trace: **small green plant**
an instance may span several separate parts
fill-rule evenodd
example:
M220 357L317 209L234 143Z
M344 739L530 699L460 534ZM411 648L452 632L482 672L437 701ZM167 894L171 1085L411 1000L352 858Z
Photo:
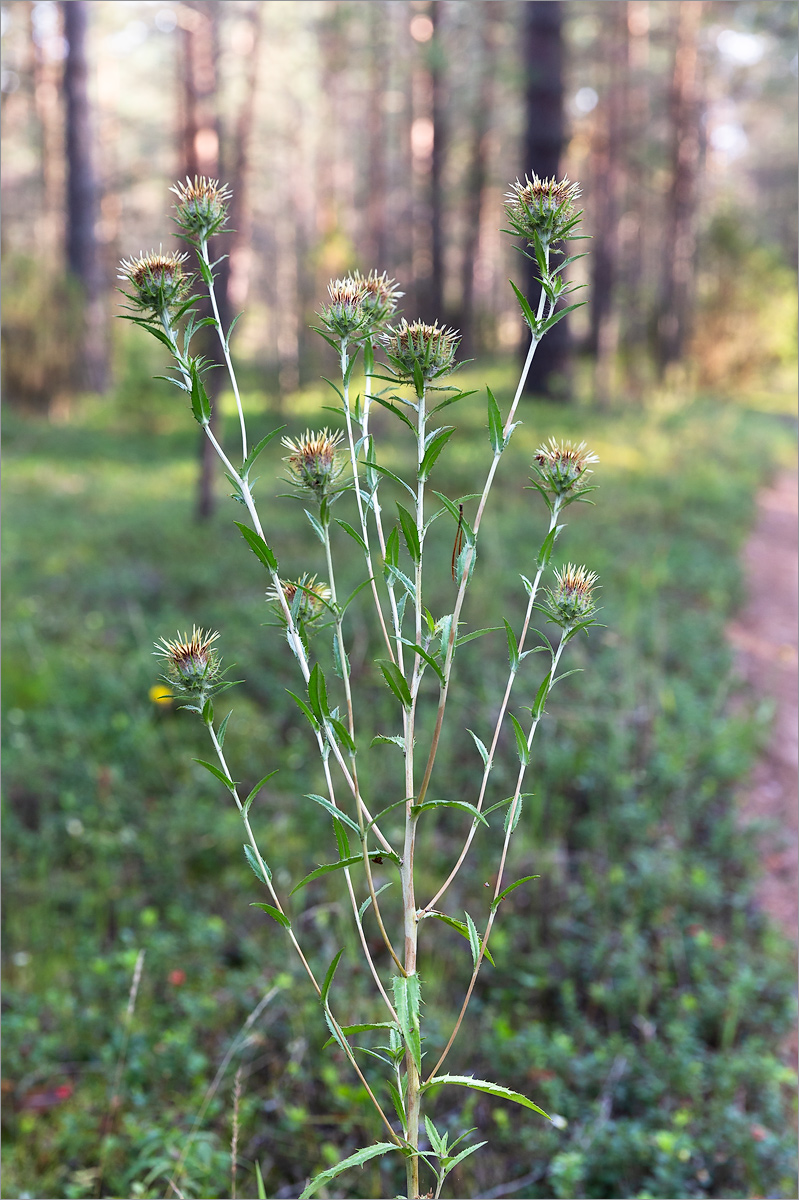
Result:
M251 447L230 350L230 333L219 322L209 242L225 225L229 193L215 182L200 178L177 186L176 221L194 250L213 316L200 318L185 254L152 252L121 263L132 319L165 345L175 362L171 381L189 397L193 414L209 438L248 520L235 523L270 580L267 596L290 646L301 682L289 694L302 712L318 750L325 793L306 796L332 819L337 856L310 871L291 892L335 871L343 877L361 950L383 1009L380 1021L348 1010L346 992L334 984L343 949L320 977L298 940L300 923L289 914L249 820L252 806L273 771L242 797L223 751L230 713L218 722L213 702L231 686L216 648L217 634L198 629L156 645L165 665L163 680L207 728L216 761L201 763L231 794L244 822L244 856L269 899L253 902L284 930L320 1000L328 1030L365 1089L382 1127L382 1138L314 1177L301 1195L308 1198L346 1169L394 1151L406 1160L407 1197L440 1196L447 1174L486 1142L462 1146L471 1128L451 1142L422 1109L425 1094L442 1085L462 1086L518 1104L548 1119L533 1100L496 1082L443 1071L472 994L502 901L536 875L506 882L509 845L521 817L533 741L552 688L566 673L559 668L567 644L596 622L596 575L570 563L545 583L566 507L589 500L594 455L584 445L548 440L535 454L531 487L543 499L550 518L537 550L523 557L527 607L518 633L503 617L510 664L505 688L488 742L469 729L480 764L472 798L450 796L435 770L459 647L491 630L468 630L463 609L477 560L478 538L495 475L516 426L520 398L539 340L577 304L557 305L576 288L563 277L570 262L561 244L578 236L577 185L534 177L515 184L505 200L509 223L538 268L540 291L536 307L512 284L531 336L527 356L507 416L486 388L490 459L481 491L452 498L433 488L430 480L455 428L435 423L444 409L471 396L448 382L457 372L458 332L435 324L395 319L400 291L385 274L353 274L331 283L317 330L336 355L341 382L332 384L343 429L282 438L288 479L321 546L320 559L292 581L283 576L254 499L254 463L282 429L274 429ZM393 795L367 796L359 769L368 721L361 707L348 651L355 603L370 594L379 633L372 662L396 701L396 732L378 735L369 744L397 747L402 759ZM421 925L433 918L460 932L471 950L472 975L450 1035L428 1070L417 954ZM449 914L441 905L477 834L489 827L489 817L504 823L499 862L486 913ZM211 404L203 381L211 362L191 351L195 334L208 325L218 334L240 421L241 465L234 463L211 429ZM424 904L417 898L417 832L427 816L445 808L463 819L462 846L443 885ZM370 419L377 406L391 414L412 440L415 470L407 480L382 463ZM512 795L493 799L488 786L503 731L512 732L519 763ZM346 598L340 590L335 560L347 550L363 559L363 578ZM427 550L431 526L441 518L452 521L453 551L446 564ZM450 573L454 592L451 612L431 612L428 579ZM361 1052L383 1064L391 1107L377 1095L357 1057ZM401 929L391 929L379 897L394 883L401 892ZM391 977L380 974L366 930L373 921L389 955ZM559 631L552 640L532 623L537 611ZM376 887L375 866L389 864L395 877ZM543 669L531 681L528 657L543 653ZM350 500L349 520L333 516L335 503ZM363 366L363 391L352 396L357 361ZM385 490L399 495L389 516Z

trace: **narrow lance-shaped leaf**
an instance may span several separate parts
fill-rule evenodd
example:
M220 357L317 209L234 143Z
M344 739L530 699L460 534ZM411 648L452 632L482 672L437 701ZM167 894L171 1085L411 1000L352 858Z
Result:
M396 1010L406 1047L411 1055L417 1070L421 1073L420 1005L421 1001L419 979L415 972L407 976L394 976L392 980Z
M526 736L519 722L510 712L508 715L513 725L516 738L517 750L520 762L523 766L527 766L529 762L529 751Z
M504 444L501 415L497 402L490 389L487 387L488 407L488 420L490 441L494 454L497 455L502 451Z
M518 880L504 889L496 898L492 905L492 910L496 909L504 898L519 886L527 882L541 877L538 875L531 875Z
M247 526L239 522L233 522L237 526L253 552L262 564L272 571L277 570L277 559L263 538Z
M398 503L397 506L402 530L410 556L414 563L418 563L420 558L421 551L418 531L413 517L403 506Z
M278 923L285 928L290 928L290 922L287 916L275 907L266 903L258 902L252 902L249 907L256 907L261 909L274 919Z
M242 817L246 817L253 801L261 789L272 777L278 773L277 768L261 779L253 788L242 805Z
M314 1177L301 1194L300 1200L309 1200L322 1187L350 1167L361 1166L366 1162L374 1158L399 1149L396 1144L383 1142L360 1150Z
M404 676L398 665L390 660L378 659L376 661L389 687L407 710L411 708L412 702L409 688Z
M454 1084L466 1087L515 1102L540 1114L548 1119L549 1115L542 1109L526 1097L501 1085L467 1076L445 1075L435 1077L422 1084L421 1091L425 1092L431 1088L443 1084Z

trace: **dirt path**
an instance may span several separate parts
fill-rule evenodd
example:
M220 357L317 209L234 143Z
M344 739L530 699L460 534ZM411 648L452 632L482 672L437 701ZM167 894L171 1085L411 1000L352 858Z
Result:
M758 497L758 520L743 555L747 576L747 603L737 619L728 626L728 636L735 649L740 672L756 696L772 700L776 707L769 749L756 766L738 802L743 823L768 822L768 830L761 838L764 872L758 891L761 905L796 940L799 917L799 818L797 808L797 768L799 764L799 682L797 678L799 605L797 539L798 515L797 478L788 472Z

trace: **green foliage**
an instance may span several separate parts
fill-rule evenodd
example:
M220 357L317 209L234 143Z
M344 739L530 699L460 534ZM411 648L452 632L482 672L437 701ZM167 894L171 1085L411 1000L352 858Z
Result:
M220 783L190 758L208 755L202 725L147 696L155 677L150 643L194 611L206 626L225 626L228 656L246 667L224 743L244 795L261 786L249 815L281 890L329 856L331 813L298 797L322 790L306 713L285 710L285 684L293 659L284 638L263 635L265 574L231 533L229 510L198 532L187 501L196 445L191 429L159 441L97 432L88 422L53 427L11 418L6 421L4 886L4 1194L77 1197L108 1196L162 1196L186 1146L184 1196L229 1196L231 1086L237 1060L245 1063L238 1194L258 1194L256 1162L268 1196L329 1169L374 1137L363 1091L320 1026L318 1000L287 958L284 930L249 904L262 897L242 857L242 820ZM481 974L462 1037L446 1067L532 1097L555 1121L529 1120L498 1096L454 1086L429 1092L433 1128L454 1142L467 1122L491 1130L489 1145L455 1165L451 1188L464 1195L532 1174L527 1196L790 1196L794 1190L793 1075L780 1056L793 1016L792 954L751 904L754 848L734 823L734 796L765 727L756 714L732 710L723 626L741 598L737 555L751 516L754 487L768 481L790 439L779 421L729 406L676 403L667 409L626 417L529 409L506 452L508 478L523 476L542 435L585 436L601 456L602 510L585 509L569 529L569 556L589 559L603 577L603 629L573 642L581 683L565 680L550 699L531 788L515 835L507 878L542 877L507 894L490 944L495 968ZM505 812L501 807L476 834L472 867L445 898L459 935L425 921L420 940L426 1035L423 1062L444 1046L450 1013L435 998L463 991L475 953L464 910L480 929ZM528 544L530 574L546 525L531 537L531 494L507 488L485 533L470 595L470 628L482 623L498 595L509 614L523 610L525 589L509 565ZM367 1024L376 1024L350 921L333 902L338 874L320 874L305 885L314 907L302 926L318 978L344 945L334 991L345 988ZM503 629L465 646L460 661L464 720L484 753L489 711L507 674ZM373 727L359 735L359 771L374 811L403 799L384 790L394 749L370 739L397 735L399 700L376 673L371 691ZM485 411L459 405L457 433L437 465L442 490L456 497L469 489L477 454L485 452ZM438 804L419 823L431 851L419 888L438 888L470 814ZM300 511L273 501L268 534L298 575L319 548ZM478 752L447 734L442 747L442 798L473 800ZM344 1185L352 1196L392 1195L404 1188L402 1155L388 1155L354 1171ZM273 981L284 987L244 1036L190 1143L188 1134L222 1058ZM515 745L509 725L495 762L486 809L513 791ZM535 655L519 664L520 703L533 703L543 660ZM367 1053L386 1031L364 1029L358 1058L371 1084L383 1068ZM436 523L427 548L448 566L453 532ZM131 1024L125 1015L138 949L147 951ZM376 891L397 874L389 858L373 865ZM263 747L281 774L262 780ZM120 1058L119 1106L109 1105ZM443 588L430 611L448 612ZM395 886L379 902L397 905Z

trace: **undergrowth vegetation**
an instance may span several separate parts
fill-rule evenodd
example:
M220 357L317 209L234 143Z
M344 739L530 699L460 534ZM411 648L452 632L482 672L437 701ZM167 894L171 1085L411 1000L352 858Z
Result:
M253 820L280 884L308 873L308 846L328 847L328 817L297 797L318 789L320 767L301 714L285 704L291 652L274 629L257 562L244 560L227 498L209 524L195 524L190 503L198 446L181 403L155 383L145 397L148 412L163 397L158 438L131 418L131 403L77 412L63 426L6 418L5 630L3 1195L21 1197L166 1196L229 1197L233 1079L241 1065L238 1194L254 1195L257 1161L270 1196L296 1196L309 1176L369 1140L362 1093L328 1048L312 1072L327 1033L279 929L250 907L252 879L242 862L240 819L194 757L206 756L204 729L158 696L152 642L187 619L225 630L225 661L247 663L246 680L231 696L230 752L245 790L276 766ZM569 556L602 576L603 629L574 644L574 663L592 669L559 685L550 701L511 866L541 879L509 896L452 1062L478 1074L485 1060L510 1088L535 1096L555 1122L526 1122L487 1095L470 1096L474 1124L492 1128L491 1146L455 1171L458 1194L542 1197L794 1196L793 1074L782 1058L794 1011L793 953L752 904L756 846L735 824L734 797L767 730L768 714L734 698L724 624L742 599L738 554L752 517L754 494L794 447L783 420L717 400L664 396L645 411L606 413L526 402L502 478L520 480L544 436L585 438L601 458L602 505L569 526ZM516 567L539 546L529 494L500 480L470 592L474 617L499 597L506 612L525 604ZM367 996L369 981L336 888L320 878L306 889L303 943L323 969L343 944L342 976L355 999ZM464 647L457 668L464 726L488 728L508 670L495 633ZM431 984L426 1015L430 1040L448 1033L434 996L462 992L471 971L467 944L443 929L434 957L422 953L418 973ZM486 440L484 409L466 401L449 444L445 488L465 492ZM289 575L307 570L314 537L297 507L275 495L267 505ZM439 886L462 836L449 812L426 831L424 889ZM452 885L454 908L479 907L497 855L493 840L476 840L471 870ZM402 1186L402 1168L389 1159L348 1177L353 1196L394 1195ZM440 750L454 795L480 767L475 746L445 739ZM322 393L308 392L280 415L292 435L324 421ZM391 732L391 696L380 679L372 680L374 733ZM510 370L483 365L461 377L487 380L500 401L511 387ZM436 1126L446 1131L465 1100L441 1090L434 1102ZM352 672L363 671L374 630L363 626L351 650ZM378 788L384 747L376 747L361 768ZM449 562L452 532L443 530L429 550ZM280 448L268 447L263 476L279 475ZM268 398L254 394L244 406L268 410Z

